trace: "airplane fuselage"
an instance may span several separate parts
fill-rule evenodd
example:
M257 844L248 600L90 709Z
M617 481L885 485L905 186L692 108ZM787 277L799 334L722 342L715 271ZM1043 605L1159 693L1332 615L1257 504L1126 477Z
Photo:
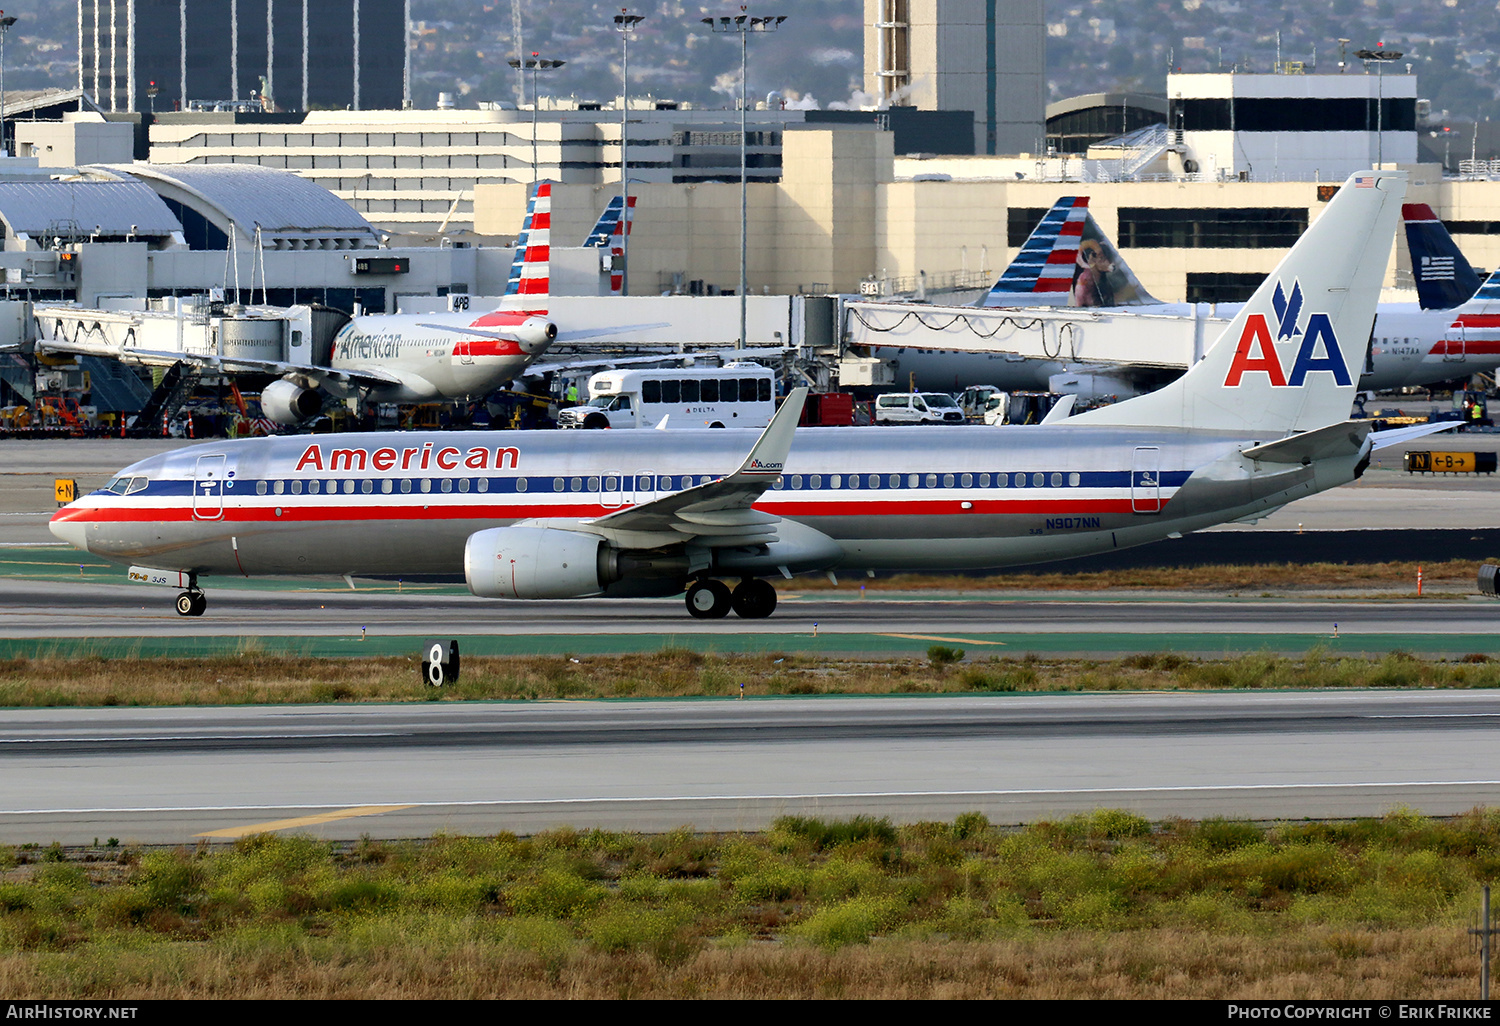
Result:
M655 432L399 433L273 438L201 445L152 457L120 472L115 491L96 491L58 512L53 521L54 534L111 561L207 575L461 575L466 541L474 532L530 520L588 520L720 477L738 462L757 435L753 430L677 431L670 449ZM1357 477L1358 459L1263 467L1238 454L1247 445L1272 440L1213 432L1062 425L1009 428L798 429L782 479L757 502L755 508L814 529L838 545L821 570L984 569L1064 558L1131 546L1269 510Z
M401 378L401 384L359 389L370 401L405 403L482 397L518 377L546 345L526 345L517 340L466 335L459 330L477 324L474 314L455 315L382 315L353 318L335 337L330 365L334 370L353 372L375 371ZM523 324L532 315L520 313L507 315L487 315L485 331L499 334ZM340 394L351 394L357 389L329 380L324 386Z

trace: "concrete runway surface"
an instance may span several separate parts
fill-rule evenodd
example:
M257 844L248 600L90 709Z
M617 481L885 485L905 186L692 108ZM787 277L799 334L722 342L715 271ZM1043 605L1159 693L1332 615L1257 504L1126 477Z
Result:
M1151 818L1223 815L1256 819L1373 816L1402 805L1441 816L1500 801L1500 768L1493 757L1500 695L1483 692L1133 695L1099 694L845 698L192 709L17 710L0 725L0 839L7 843L189 842L289 829L333 839L424 836L438 830L476 834L558 827L664 830L688 824L701 830L758 829L783 814L889 816L898 821L945 819L975 809L1003 824L1111 807L1132 809Z

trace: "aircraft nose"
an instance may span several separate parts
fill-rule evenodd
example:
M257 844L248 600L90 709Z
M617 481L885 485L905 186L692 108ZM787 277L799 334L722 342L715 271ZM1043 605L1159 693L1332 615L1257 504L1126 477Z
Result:
M88 551L86 535L88 525L83 521L68 518L71 511L65 508L53 516L49 522L49 529L54 536L80 550Z

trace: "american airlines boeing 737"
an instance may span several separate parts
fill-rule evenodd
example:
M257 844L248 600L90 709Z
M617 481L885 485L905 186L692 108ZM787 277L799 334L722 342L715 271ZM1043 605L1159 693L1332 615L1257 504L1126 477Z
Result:
M1374 448L1429 427L1375 433L1348 418L1405 184L1402 172L1367 172L1354 175L1199 363L1172 384L1145 396L1033 428L795 428L805 390L794 390L763 434L737 430L491 433L398 433L272 438L200 445L152 457L122 470L108 486L62 508L51 521L52 533L80 548L130 567L131 579L179 587L178 612L202 614L204 578L269 575L464 576L472 592L483 597L568 600L597 595L685 594L694 617L767 617L777 602L768 578L821 571L985 569L1110 551L1257 515L1360 477Z

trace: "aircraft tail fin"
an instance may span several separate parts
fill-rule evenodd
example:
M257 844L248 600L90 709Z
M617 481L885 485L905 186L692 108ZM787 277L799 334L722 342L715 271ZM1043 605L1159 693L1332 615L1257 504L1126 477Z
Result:
M1409 203L1402 206L1402 214L1420 306L1425 310L1446 310L1460 306L1473 297L1480 287L1480 280L1446 229L1428 204Z
M1048 210L989 293L977 305L985 307L1054 305L1061 306L1120 306L1155 305L1159 303L1143 286L1088 210L1089 197L1062 197Z
M583 243L584 247L604 248L608 245L615 234L617 225L620 219L623 202L623 197L617 194L611 196L605 208ZM634 197L632 197L632 208Z
M1077 415L1067 424L1183 427L1263 433L1272 438L1323 427L1349 417L1406 184L1404 172L1364 171L1351 176L1323 212L1246 303L1202 360L1176 381L1155 392Z
M551 182L546 180L535 183L530 195L521 231L517 237L514 257L506 290L507 306L524 305L536 297L545 297L549 294Z
M628 196L628 204L624 203L624 197L615 194L610 200L593 229L584 242L584 247L607 248L611 257L610 294L619 296L623 287L623 274L618 263L624 256L625 237L630 233L637 196Z

